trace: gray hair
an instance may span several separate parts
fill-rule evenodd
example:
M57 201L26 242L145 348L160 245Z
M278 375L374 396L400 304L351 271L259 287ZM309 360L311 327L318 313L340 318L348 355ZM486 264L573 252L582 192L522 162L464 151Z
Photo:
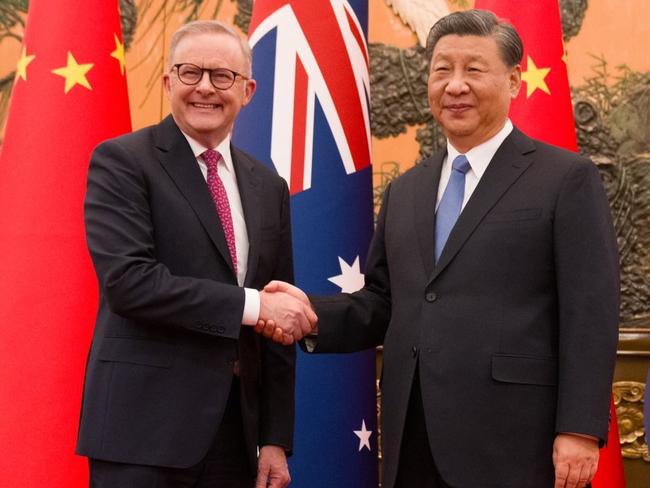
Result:
M497 42L502 60L510 68L520 64L523 56L523 44L520 37L512 24L498 18L491 11L474 9L473 10L461 11L450 14L438 20L431 29L428 35L426 47L427 57L430 63L435 46L440 39L446 35L493 37Z
M172 35L168 56L168 64L170 69L175 50L182 39L189 36L203 34L225 34L237 40L240 46L248 67L250 73L252 70L252 52L247 40L243 39L231 26L223 22L215 20L196 20L183 25Z

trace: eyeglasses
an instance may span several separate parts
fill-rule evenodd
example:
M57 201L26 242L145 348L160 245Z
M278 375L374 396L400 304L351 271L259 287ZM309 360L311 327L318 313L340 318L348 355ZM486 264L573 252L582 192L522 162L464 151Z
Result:
M249 80L249 78L226 68L221 68L209 69L200 67L190 63L181 63L173 65L173 68L176 68L179 80L184 84L189 85L197 85L203 77L204 72L208 73L211 84L217 89L222 90L226 90L232 87L238 77L244 80Z

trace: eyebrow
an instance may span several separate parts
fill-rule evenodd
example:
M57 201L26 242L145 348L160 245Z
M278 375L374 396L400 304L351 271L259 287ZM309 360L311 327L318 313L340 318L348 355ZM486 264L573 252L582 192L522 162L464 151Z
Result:
M468 61L473 62L473 61L486 62L486 59L482 56L475 54L470 54L467 58ZM441 53L437 55L435 55L433 60L434 62L439 61L445 61L449 60L450 56L445 54L446 53Z

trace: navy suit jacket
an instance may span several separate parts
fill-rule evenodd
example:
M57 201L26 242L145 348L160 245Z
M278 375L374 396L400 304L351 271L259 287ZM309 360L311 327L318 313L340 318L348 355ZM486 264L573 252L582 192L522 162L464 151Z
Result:
M162 123L103 143L95 150L90 163L85 209L87 242L99 281L100 300L91 351L88 358L77 450L78 454L109 461L172 467L189 467L203 459L220 424L230 389L235 359L240 361L242 414L251 469L256 465L256 446L271 444L293 448L295 348L275 345L241 324L245 291L238 287L222 226L204 178L186 139L169 115ZM231 150L250 243L245 287L260 288L271 279L293 280L288 188L283 179L235 147Z
M404 424L414 372L418 366L429 443L439 472L451 486L504 488L545 487L553 485L552 445L557 432L577 432L607 439L609 405L618 329L619 291L617 246L608 203L596 166L586 158L531 139L515 129L499 148L452 230L438 263L434 263L434 219L437 190L445 152L438 153L395 180L386 191L366 265L366 287L354 294L312 298L320 322L316 352L345 352L383 345L382 400L384 486L391 488L395 483Z

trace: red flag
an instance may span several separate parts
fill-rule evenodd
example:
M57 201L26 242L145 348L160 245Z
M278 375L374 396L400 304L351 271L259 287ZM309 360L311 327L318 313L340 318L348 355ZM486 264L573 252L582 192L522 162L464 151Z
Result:
M615 405L613 399L610 406L610 427L608 437L607 446L600 450L600 457L598 470L592 484L592 488L625 488L626 485L620 448L620 443Z
M87 485L86 460L74 455L84 370L97 304L97 284L85 244L83 224L83 200L87 167L92 148L102 140L131 130L117 1L89 0L80 5L76 0L31 0L21 57L18 63L0 164L0 444L0 487L73 488Z
M541 0L534 2L519 3L506 0L476 0L475 8L489 10L514 25L522 39L524 46L524 53L522 63L522 88L517 98L513 101L510 111L510 116L514 124L529 136L577 152L577 144L571 99L566 65L558 0ZM592 483L593 488L620 488L625 486L615 411L612 404L608 444L600 452L600 459L598 471Z
M557 0L540 0L523 4L504 0L477 0L474 7L492 11L499 17L508 21L514 25L522 39L524 46L522 65L522 75L523 83L519 95L511 105L510 116L514 124L529 136L577 152L575 127L565 59L559 8Z

